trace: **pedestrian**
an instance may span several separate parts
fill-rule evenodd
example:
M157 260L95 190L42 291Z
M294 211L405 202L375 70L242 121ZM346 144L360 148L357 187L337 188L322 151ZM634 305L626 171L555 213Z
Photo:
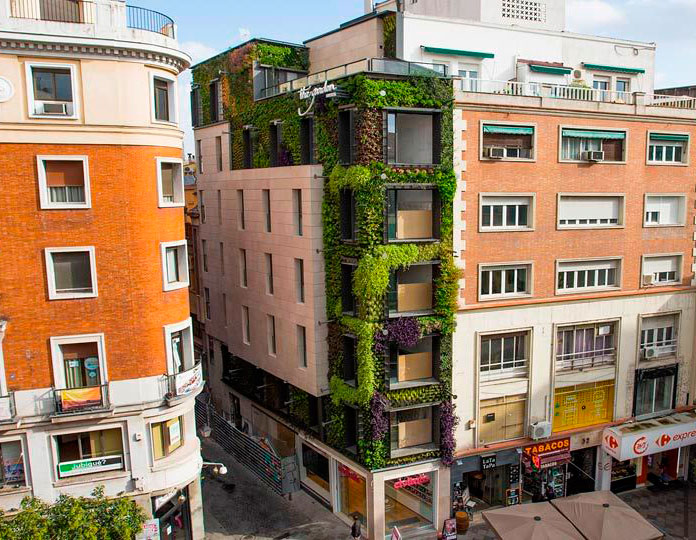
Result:
M555 492L553 487L551 484L547 484L545 496L547 501L550 501L556 498Z
M354 539L360 539L362 538L361 527L361 522L357 513L352 517L354 517L353 526L352 524L351 531L351 538Z

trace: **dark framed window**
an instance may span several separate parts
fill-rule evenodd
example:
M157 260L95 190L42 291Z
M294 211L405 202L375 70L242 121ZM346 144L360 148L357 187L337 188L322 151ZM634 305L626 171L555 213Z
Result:
M434 306L435 283L439 276L440 266L437 262L428 262L415 264L406 269L395 270L391 273L389 286L387 294L387 303L389 316L394 316L405 313L411 313L430 312Z
M356 111L352 109L347 110L343 110L339 112L338 125L339 159L340 163L345 164L353 164L356 152L355 145L355 123Z
M209 87L210 107L210 119L211 123L215 123L221 121L220 106L220 82L217 80L210 83Z
M357 239L357 230L356 207L355 193L351 190L343 189L340 193L341 232L341 236L342 240L352 241Z
M258 134L257 130L252 126L246 126L243 131L243 149L244 153L243 160L243 165L246 170L254 167L254 159Z
M281 165L282 123L278 121L275 121L269 125L270 151L270 166L275 167Z
M305 117L301 119L300 126L300 133L301 153L302 163L303 165L316 164L314 136L314 118L310 117Z
M356 351L357 345L355 337L351 335L343 335L343 359L342 372L343 380L350 385L356 387L358 386L357 357Z
M441 206L439 191L434 188L427 189L420 188L416 189L387 189L387 208L385 241L392 241L435 240L440 238L440 228Z
M385 161L390 164L417 165L432 165L440 163L442 150L441 113L433 111L424 112L388 111L385 114Z
M71 74L70 69L60 68L54 68L32 67L32 75L34 90L34 100L49 101L72 102L73 98ZM156 84L159 79L155 79Z
M677 378L677 365L672 366L641 370L636 371L636 385L634 403L634 416L638 417L646 415L657 414L671 411L675 406Z
M424 337L411 347L405 347L394 343L390 343L388 355L389 369L388 375L390 388L395 388L412 385L413 383L436 382L439 378L440 335L432 335Z
M170 115L170 97L169 93L170 89L170 83L166 80L158 78L154 78L154 90L155 112L155 116L156 120L169 122L171 120Z
M193 127L197 127L201 125L202 112L201 109L202 106L201 101L200 91L199 87L194 87L191 91L191 107L192 123Z
M351 264L341 264L342 282L341 286L342 288L342 307L343 313L352 314L354 315L357 307L353 290L353 277L355 269L355 266Z
M357 442L359 439L359 423L358 410L351 407L346 406L344 410L345 446L349 450L357 453Z

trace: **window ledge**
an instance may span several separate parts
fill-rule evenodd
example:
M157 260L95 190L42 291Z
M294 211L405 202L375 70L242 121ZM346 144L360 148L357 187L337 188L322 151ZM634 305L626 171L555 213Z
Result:
M413 447L405 448L394 450L390 452L390 458L399 458L434 451L438 451L439 447L435 444L431 443Z
M602 164L611 165L626 165L628 161L610 161L606 160L598 162L581 160L567 160L559 159L559 163L564 164L574 164L597 165L604 165Z
M387 244L393 244L424 243L433 243L440 242L441 239L437 238L417 238L413 239L393 239L387 240Z
M654 289L664 287L671 287L678 286L682 284L681 280L677 281L660 282L652 285L643 285L642 284L641 289Z
M626 225L620 224L616 225L603 225L581 226L583 225L573 226L557 225L557 230L561 231L566 230L594 230L617 229L624 229Z
M63 120L78 120L79 118L75 115L70 116L66 115L42 115L30 114L29 118L36 119L40 119Z
M480 387L494 386L503 383L510 383L529 382L529 376L521 377L523 376L511 376L509 377L505 377L489 379L485 380L482 378L480 378Z
M504 300L532 298L532 294L526 293L522 294L497 295L479 296L479 302L487 302Z
M685 227L685 223L671 224L652 224L644 223L643 226L645 228L668 228L681 227Z
M591 293L599 292L603 292L620 291L622 287L595 287L589 288L590 287L582 289L560 290L556 290L556 295L560 296L573 295L581 295Z
M90 298L94 298L98 297L98 294L93 292L91 293L49 293L49 300L55 300L59 301L62 300L85 299Z
M616 365L616 361L612 362L608 362L601 365L584 367L568 368L555 368L555 373L558 374L581 373L591 371L596 371L609 368L615 368Z
M535 229L530 227L479 227L479 233L499 233L522 232L534 232Z
M429 378L431 379L427 379L412 381L406 381L398 383L389 383L389 390L395 390L411 388L419 387L432 386L440 384L440 381L434 378Z
M665 162L649 161L650 160L646 161L646 165L651 166L665 166L684 167L688 167L690 163L678 162Z
M431 309L415 311L405 312L389 312L388 317L391 318L395 318L410 317L419 316L430 315L435 313L434 309Z
M91 484L108 480L113 480L126 478L130 477L130 471L118 471L115 473L110 471L108 472L87 474L75 477L56 480L53 484L54 487L70 486L84 484Z
M32 491L32 487L24 485L25 486L19 486L15 487L9 486L4 486L0 487L0 497L5 496L11 495L18 494L28 493Z
M480 157L480 161L493 162L513 162L530 163L534 163L537 161L536 158L502 158L498 159L492 158Z

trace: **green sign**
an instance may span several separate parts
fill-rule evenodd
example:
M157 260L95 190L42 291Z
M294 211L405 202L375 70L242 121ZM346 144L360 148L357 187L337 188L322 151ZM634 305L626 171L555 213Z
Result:
M112 470L118 470L123 468L123 455L116 455L114 456L108 456L91 458L75 461L65 462L59 463L58 468L59 477L62 478Z

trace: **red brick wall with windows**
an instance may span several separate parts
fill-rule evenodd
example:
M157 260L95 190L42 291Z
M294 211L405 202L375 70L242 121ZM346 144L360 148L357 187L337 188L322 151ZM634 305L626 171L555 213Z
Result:
M683 253L682 286L673 289L689 287L693 276L694 189L696 185L693 166L695 160L696 126L646 121L633 118L611 119L540 114L521 114L460 110L468 129L460 134L467 143L461 157L467 164L461 178L466 181L466 191L461 194L466 205L461 217L467 224L461 233L466 249L460 256L467 262L464 274L466 286L460 293L466 305L516 304L561 299L613 296L650 291L663 292L671 287L641 288L641 255L656 253ZM619 193L625 195L625 223L622 229L557 230L557 197L559 192L596 193ZM563 163L559 161L560 126L627 130L627 164ZM575 296L555 295L556 259L604 257L623 257L621 291L589 293ZM479 233L479 194L486 192L536 193L535 229L531 231ZM536 123L536 162L483 161L479 159L479 142L481 122ZM478 268L480 263L503 263L515 261L533 261L533 299L478 302ZM644 194L661 192L686 194L686 226L643 228ZM690 133L689 166L646 165L648 131Z
M163 326L189 318L188 289L164 292L159 242L185 239L183 208L158 208L156 157L181 157L180 150L166 147L3 144L0 148L0 167L4 174L0 196L3 219L0 236L0 315L9 320L3 346L7 384L11 391L53 386L49 338L55 336L95 333L104 333L108 375L110 381L160 375L167 372ZM36 155L87 155L89 162L92 208L83 210L40 210ZM49 301L44 256L44 247L95 246L98 292L98 298Z

